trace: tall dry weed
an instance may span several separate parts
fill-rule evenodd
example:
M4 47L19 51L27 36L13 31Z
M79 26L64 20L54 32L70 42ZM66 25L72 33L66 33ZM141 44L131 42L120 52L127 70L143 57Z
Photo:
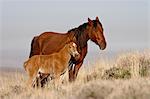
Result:
M67 71L62 80L63 84L57 88L53 85L53 82L49 82L49 84L43 89L35 89L27 87L26 84L27 78L28 78L26 74L21 72L0 72L0 99L149 99L150 95L150 50L146 50L148 51L138 52L139 51L124 53L119 55L114 59L110 60L106 59L101 59L96 62L97 63L89 64L91 66L83 66L80 71L78 76L75 82L71 83L68 82L68 73Z

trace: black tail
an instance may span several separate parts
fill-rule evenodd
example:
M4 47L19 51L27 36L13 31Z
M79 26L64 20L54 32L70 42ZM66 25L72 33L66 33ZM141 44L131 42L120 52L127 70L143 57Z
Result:
M38 36L35 36L32 40L31 44L31 48L29 58L33 56L34 55L36 55L38 50L40 49L38 49L39 47L37 41Z

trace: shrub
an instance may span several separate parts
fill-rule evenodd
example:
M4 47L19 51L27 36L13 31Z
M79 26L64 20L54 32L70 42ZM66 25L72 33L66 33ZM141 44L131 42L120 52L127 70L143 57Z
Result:
M105 70L104 75L101 77L104 79L126 79L131 78L131 74L129 70L127 69L115 67L114 67L112 68L111 68L107 70Z

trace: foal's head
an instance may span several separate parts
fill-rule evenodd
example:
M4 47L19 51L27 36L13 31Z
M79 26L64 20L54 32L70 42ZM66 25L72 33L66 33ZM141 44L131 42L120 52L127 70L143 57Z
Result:
M68 45L70 55L74 57L76 61L77 60L78 60L80 56L79 52L77 50L77 46L74 42L70 42Z

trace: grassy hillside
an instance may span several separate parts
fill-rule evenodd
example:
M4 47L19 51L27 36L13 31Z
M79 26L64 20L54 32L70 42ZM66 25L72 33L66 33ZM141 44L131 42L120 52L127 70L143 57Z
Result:
M149 99L150 95L150 50L146 50L148 51L138 52L132 52L124 53L120 54L113 59L112 60L102 59L98 60L95 64L93 64L90 66L82 67L80 71L77 79L74 83L70 83L67 81L68 77L67 76L67 72L64 76L63 83L59 88L55 88L52 81L49 83L46 88L42 89L33 89L29 88L26 86L27 76L25 73L19 71L13 72L0 72L0 99Z

